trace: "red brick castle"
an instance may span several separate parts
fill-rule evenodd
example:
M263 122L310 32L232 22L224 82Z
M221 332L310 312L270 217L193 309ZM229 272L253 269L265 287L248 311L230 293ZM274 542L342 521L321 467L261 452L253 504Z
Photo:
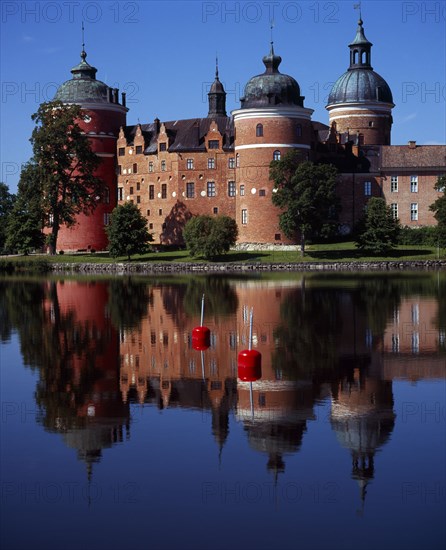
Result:
M403 146L391 145L392 110L394 106L391 90L385 80L373 70L371 63L372 43L367 40L360 18L354 40L349 44L350 60L347 71L335 82L328 99L329 125L311 119L313 110L306 106L298 83L294 78L279 71L281 57L276 55L272 42L269 54L263 58L264 72L250 79L246 85L240 106L229 115L226 111L226 94L216 67L215 79L208 94L209 108L207 117L184 120L159 121L126 126L125 93L119 103L118 91L95 79L96 69L88 64L83 49L80 64L72 69L73 78L61 85L54 99L81 105L87 112L81 124L91 140L94 150L104 159L99 172L110 191L91 217L79 217L79 224L72 229L61 228L57 247L64 250L105 249L107 244L105 229L114 206L129 201L136 203L146 218L156 244L178 244L182 242L182 228L191 216L203 214L232 216L239 226L239 243L251 246L293 244L279 228L278 217L280 211L272 205L273 182L269 180L269 164L292 148L300 152L302 160L333 163L339 170L338 190L342 205L340 232L348 234L359 219L369 198L373 196L383 196L403 225L417 227L436 224L429 207L439 195L433 188L438 176L446 173L446 146L418 145L413 141Z

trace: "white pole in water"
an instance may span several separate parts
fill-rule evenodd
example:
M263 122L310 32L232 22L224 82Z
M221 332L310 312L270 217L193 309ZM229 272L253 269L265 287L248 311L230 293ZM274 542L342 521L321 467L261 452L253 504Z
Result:
M249 332L249 339L248 348L251 352L252 348L252 340L253 322L253 309L252 307L250 313Z
M201 313L201 326L204 326L204 306L205 294L202 295Z

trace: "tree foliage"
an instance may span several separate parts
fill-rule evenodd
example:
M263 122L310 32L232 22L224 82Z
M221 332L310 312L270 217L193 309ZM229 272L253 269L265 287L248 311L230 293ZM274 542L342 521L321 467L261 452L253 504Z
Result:
M325 164L318 165L308 161L302 162L300 154L294 150L290 150L281 160L272 162L270 166L270 178L274 183L273 204L283 209L279 219L279 225L288 238L295 238L299 233L301 240L301 251L304 255L307 237L327 237L336 233L337 229L337 218L340 208L340 203L336 191L336 184L337 170L333 165Z
M128 202L119 205L113 210L110 223L106 229L109 241L109 252L114 257L125 255L130 259L131 254L143 253L148 250L148 243L152 241L153 237L147 228L147 220L141 213L138 207L132 202Z
M16 197L15 195L10 193L8 186L4 183L0 181L0 252L5 249L5 243L7 235L7 230L8 220L13 209Z
M38 168L34 163L30 162L25 165L22 170L18 187L18 194L11 213L8 219L7 232L7 236L5 245L7 250L26 254L33 250L39 249L44 245L43 222L43 198L42 189L39 183Z
M434 212L434 216L437 221L437 230L438 244L443 247L446 247L446 175L442 175L444 176L439 177L435 185L435 190L444 193L430 206L430 210Z
M186 224L183 231L183 236L187 247L191 255L195 257L203 256L206 259L212 259L220 255L229 251L230 247L236 243L238 235L238 228L235 220L227 216L210 217L210 216L203 215L191 218Z
M42 191L42 206L47 226L52 228L49 238L50 253L55 253L57 244L58 233L61 225L72 226L76 223L76 216L81 213L90 214L104 194L104 183L93 174L101 161L91 148L90 142L77 122L84 116L81 107L77 105L67 105L57 101L42 104L32 118L37 123L31 138L33 157L31 161L33 167L34 185Z
M400 225L399 220L394 218L391 209L387 205L383 198L372 197L368 202L366 211L363 220L359 223L358 234L356 240L356 246L364 251L375 255L386 254L396 246L400 230Z

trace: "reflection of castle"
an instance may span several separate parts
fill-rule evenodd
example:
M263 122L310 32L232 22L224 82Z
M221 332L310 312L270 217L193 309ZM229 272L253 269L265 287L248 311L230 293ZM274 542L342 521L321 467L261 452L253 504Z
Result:
M42 329L48 332L49 344L61 352L56 361L46 362L42 356L42 375L37 394L38 404L45 409L44 424L49 430L61 433L67 446L76 449L79 459L85 461L89 474L94 463L100 460L102 450L124 440L124 430L129 431L129 407L122 402L119 390L119 370L118 335L107 314L108 287L106 283L83 283L69 281L49 282L49 291L45 306L48 312L49 324Z
M315 402L329 398L331 388L331 425L341 445L350 451L352 458L352 477L358 481L364 499L367 483L373 478L375 453L387 442L394 425L392 378L403 373L397 367L398 352L387 349L389 337L396 329L395 318L403 322L408 312L432 337L420 340L419 349L400 351L403 365L410 353L417 358L418 374L445 376L444 370L431 371L432 360L442 359L437 346L443 329L437 329L438 305L433 298L418 295L395 301L395 314L390 311L384 319L372 317L378 295L357 290L350 279L349 285L329 286L323 277L305 275L291 280L278 281L223 279L216 284L206 277L154 285L139 294L146 301L138 306L143 319L132 328L116 330L109 313L117 311L116 300L126 294L120 288L124 281L90 283L70 280L45 283L42 345L29 351L42 373L35 397L43 412L43 424L49 430L61 433L67 445L76 449L89 468L100 459L102 450L122 441L129 426L129 404L136 402L156 405L160 408L173 407L210 411L212 433L220 451L229 436L229 419L231 411L243 425L251 448L265 454L268 470L276 475L285 470L285 456L299 451L314 414ZM237 379L237 355L247 345L250 307L254 309L253 347L262 354L262 378L250 385ZM207 300L205 323L211 329L210 348L203 352L193 350L191 340L192 328L199 323L200 295L212 285L213 293ZM323 338L310 345L318 330L323 330ZM327 319L328 313L334 310L336 314ZM315 324L318 316L323 324Z

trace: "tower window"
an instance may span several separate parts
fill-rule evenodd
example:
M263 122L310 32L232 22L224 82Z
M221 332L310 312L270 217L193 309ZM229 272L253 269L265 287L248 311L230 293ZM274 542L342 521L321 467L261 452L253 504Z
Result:
M263 135L263 125L261 124L257 124L256 129L256 137L262 137Z
M263 197L267 194L266 193L265 189L260 189L259 192L259 197Z
M208 181L207 184L207 196L210 197L215 197L216 195L216 191L215 182L213 181Z
M195 196L195 187L193 182L188 182L186 185L186 197L189 198L194 198Z
M296 129L296 133L297 137L301 137L302 135L302 126L301 124L297 124Z
M110 202L110 191L108 187L105 187L104 190L103 201L105 204L109 204Z
M277 151L274 151L273 156L273 160L278 161L280 160L281 156L281 154L279 150L275 150Z

